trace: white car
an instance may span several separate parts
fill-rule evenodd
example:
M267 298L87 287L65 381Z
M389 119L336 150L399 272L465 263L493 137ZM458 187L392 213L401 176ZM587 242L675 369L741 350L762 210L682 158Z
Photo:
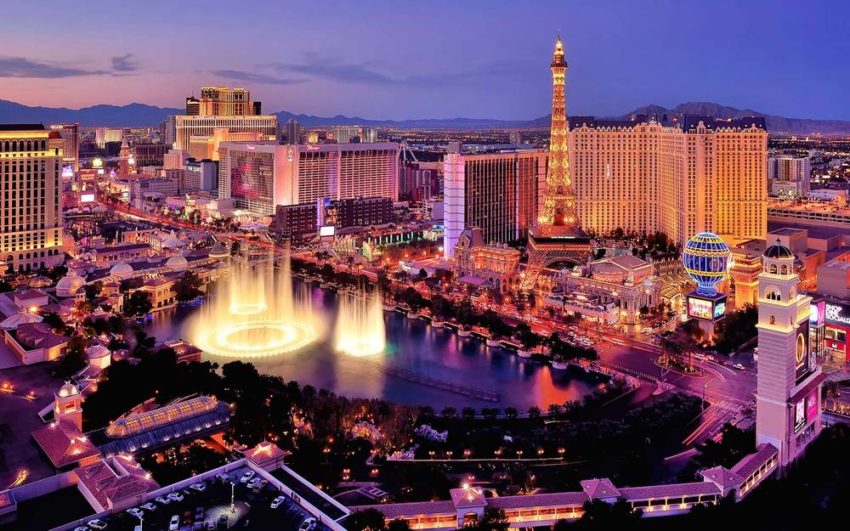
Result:
M180 519L178 515L173 515L170 520L168 529L170 530L168 531L178 531L180 526Z
M167 496L170 500L179 502L184 500L184 496L178 492L174 492L169 494Z
M87 526L92 529L98 530L102 530L107 528L106 524L102 521L98 519L94 519L87 522Z
M283 504L285 500L285 496L278 496L272 501L270 506L272 509L276 509L281 505Z
M158 508L155 504L148 502L150 503L143 504L141 507L142 509L153 512Z
M137 508L134 507L127 510L126 512L137 518L143 518L144 513L141 509Z
M198 492L204 492L206 488L206 487L205 483L201 482L193 484L189 486L191 487L190 488Z
M89 528L85 526L77 526L79 527L75 527L73 531L89 531Z
M168 505L172 500L166 497L160 496L156 498L155 497L155 501L163 505Z
M317 523L315 518L309 517L303 521L299 527L298 531L311 531L315 528Z
M745 370L745 367L740 363L736 363L732 365L732 367L738 370L743 371Z
M256 472L249 470L242 475L239 481L239 482L243 484L248 483L248 481L252 479Z

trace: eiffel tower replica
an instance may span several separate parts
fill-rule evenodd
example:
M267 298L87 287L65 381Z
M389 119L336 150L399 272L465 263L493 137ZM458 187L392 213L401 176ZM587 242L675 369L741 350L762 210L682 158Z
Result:
M563 44L559 35L556 41L551 69L553 78L553 93L550 144L544 201L539 213L537 223L529 232L528 261L524 274L520 281L520 291L527 292L533 290L539 275L545 267L554 263L567 261L580 265L586 263L591 253L590 238L581 230L576 209L576 199L570 170L568 148L568 131L565 104L565 77L567 66L564 56Z

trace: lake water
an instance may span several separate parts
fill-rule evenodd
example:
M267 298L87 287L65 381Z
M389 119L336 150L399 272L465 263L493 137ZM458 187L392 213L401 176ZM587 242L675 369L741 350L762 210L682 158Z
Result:
M482 340L459 337L449 329L435 329L423 320L411 320L397 313L384 312L388 346L384 353L366 358L359 358L336 352L331 343L337 304L335 293L313 286L310 291L314 311L325 317L326 331L322 339L300 351L275 357L249 360L262 372L332 391L350 397L382 398L409 405L429 405L437 409L446 406L500 407L513 406L523 411L534 404L544 409L550 404L576 400L593 391L600 380L579 370L554 371L547 365L518 357L515 353L499 348L488 348ZM185 332L187 320L196 309L181 307L157 313L147 330L159 339L188 338ZM417 375L428 381L439 381L497 393L498 402L475 398L415 381ZM234 360L205 354L204 358L221 364Z

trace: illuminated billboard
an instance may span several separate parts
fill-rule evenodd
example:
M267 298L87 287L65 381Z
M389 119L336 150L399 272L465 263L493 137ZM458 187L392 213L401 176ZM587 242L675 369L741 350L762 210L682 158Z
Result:
M708 298L697 296L692 294L687 297L687 307L689 317L706 320L717 320L724 317L726 312L726 296L721 294L713 298Z
M810 359L809 352L809 321L805 320L798 326L796 336L794 353L795 359L795 379L798 383L807 376L814 368L814 362Z
M61 176L64 178L72 178L74 175L74 170L72 165L63 165L62 168Z
M688 316L701 319L713 319L713 314L712 301L707 300L694 297L688 297Z
M813 422L817 418L818 414L818 389L813 389L805 399L806 409L806 424Z
M94 202L95 200L95 194L93 193L82 193L80 197L80 201L81 203L85 203Z
M330 225L332 226L324 226L320 227L319 232L319 236L322 237L333 237L335 234L335 226Z
M795 404L794 409L794 431L795 433L801 430L806 424L806 413L805 400L801 400Z

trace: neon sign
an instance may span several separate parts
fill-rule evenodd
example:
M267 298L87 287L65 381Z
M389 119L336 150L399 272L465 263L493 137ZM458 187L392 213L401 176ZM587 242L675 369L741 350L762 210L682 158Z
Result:
M842 315L843 307L837 304L827 303L825 306L825 316L826 320L839 323L850 325L850 317Z

